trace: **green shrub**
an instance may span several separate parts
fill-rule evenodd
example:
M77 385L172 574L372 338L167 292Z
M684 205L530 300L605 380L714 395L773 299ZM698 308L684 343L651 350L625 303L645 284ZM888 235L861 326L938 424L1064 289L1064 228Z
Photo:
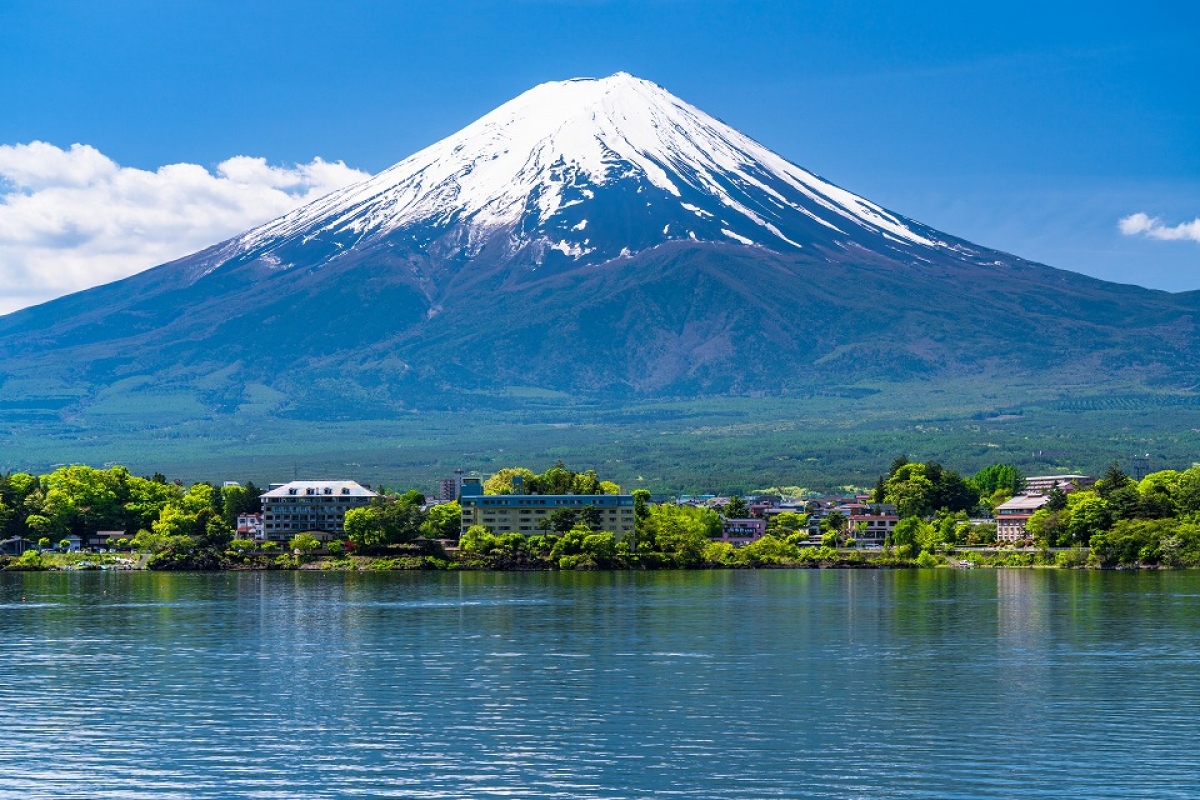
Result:
M1086 550L1080 547L1076 547L1069 550L1058 552L1055 556L1055 563L1062 568L1076 568L1084 566L1087 562L1088 554Z
M703 558L709 564L714 565L727 566L736 563L736 554L735 549L729 542L721 541L712 541L703 549Z

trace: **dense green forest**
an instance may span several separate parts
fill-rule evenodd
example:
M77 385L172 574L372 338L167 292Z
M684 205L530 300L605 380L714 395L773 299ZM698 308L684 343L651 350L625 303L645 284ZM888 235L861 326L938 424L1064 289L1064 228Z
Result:
M60 463L123 463L138 475L161 471L189 483L199 480L280 481L296 472L352 478L362 483L426 487L459 468L484 477L513 464L585 463L626 490L645 488L654 493L751 492L773 486L796 486L817 491L835 491L847 486L870 488L892 454L907 453L915 460L941 462L969 475L997 462L1015 465L1028 475L1068 473L1101 474L1114 459L1127 465L1132 454L1153 453L1154 465L1190 465L1200 451L1200 405L1187 396L1151 395L1137 389L1082 395L1077 387L965 379L932 383L910 382L900 391L886 384L830 385L824 392L801 397L739 397L620 402L608 405L562 395L522 392L485 411L444 407L366 420L321 419L321 423L247 413L206 427L187 422L163 408L109 401L66 423L9 408L0 431L0 471L46 473Z

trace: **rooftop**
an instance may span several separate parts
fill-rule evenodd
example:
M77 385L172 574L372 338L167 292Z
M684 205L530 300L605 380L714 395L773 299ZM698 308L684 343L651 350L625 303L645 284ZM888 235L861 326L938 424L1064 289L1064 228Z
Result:
M1035 510L1040 508L1049 502L1049 496L1045 495L1018 495L996 507L995 511L999 512L1003 510Z
M328 495L365 498L372 498L379 495L351 480L319 480L317 481L293 481L272 489L260 496L264 498L282 498L296 496L321 496Z

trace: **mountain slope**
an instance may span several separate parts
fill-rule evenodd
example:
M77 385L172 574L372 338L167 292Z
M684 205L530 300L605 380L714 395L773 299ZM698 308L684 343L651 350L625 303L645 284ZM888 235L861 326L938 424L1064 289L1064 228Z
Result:
M538 86L458 132L373 177L207 250L121 281L0 318L0 409L39 410L76 417L117 398L165 397L179 419L254 410L309 418L386 416L411 407L504 403L516 386L601 398L805 393L830 384L926 381L969 375L1001 381L1017 376L1072 383L1135 382L1187 390L1199 381L1195 297L1109 284L979 247L895 214L807 172L653 84L622 74Z

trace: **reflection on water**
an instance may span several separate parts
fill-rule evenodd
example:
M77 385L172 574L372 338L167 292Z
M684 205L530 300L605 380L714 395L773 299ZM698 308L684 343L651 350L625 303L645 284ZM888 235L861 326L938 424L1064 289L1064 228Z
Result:
M574 798L685 797L720 798L1196 798L1200 779L1199 573L928 571L783 571L637 574L70 573L0 574L0 797L179 798L256 797Z

